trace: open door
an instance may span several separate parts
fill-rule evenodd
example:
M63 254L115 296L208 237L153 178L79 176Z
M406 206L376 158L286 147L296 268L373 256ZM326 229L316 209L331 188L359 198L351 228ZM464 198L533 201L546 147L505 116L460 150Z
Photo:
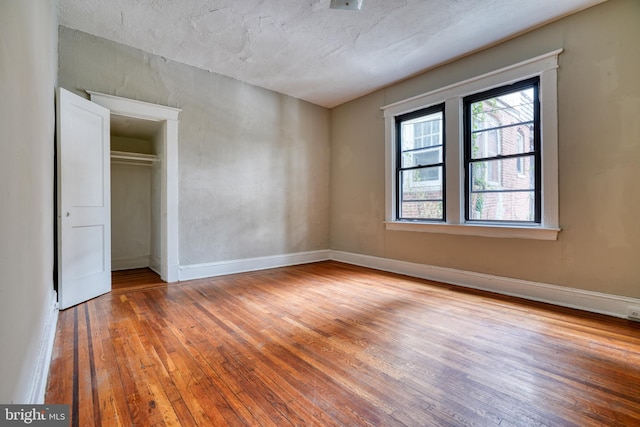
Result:
M57 95L57 171L58 271L58 300L60 309L65 309L110 291L111 286L110 171L110 110L60 88Z

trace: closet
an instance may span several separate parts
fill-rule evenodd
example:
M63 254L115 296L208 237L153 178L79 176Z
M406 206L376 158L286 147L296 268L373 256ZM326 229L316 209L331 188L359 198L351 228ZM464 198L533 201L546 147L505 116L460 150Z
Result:
M162 128L161 122L139 119L111 114L111 247L112 271L149 267L159 273L161 269L160 214L161 168L158 155L161 148Z

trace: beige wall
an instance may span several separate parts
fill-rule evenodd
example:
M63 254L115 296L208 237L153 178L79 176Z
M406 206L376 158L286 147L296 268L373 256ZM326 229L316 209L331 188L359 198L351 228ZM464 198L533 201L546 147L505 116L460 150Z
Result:
M640 3L636 0L611 0L481 52L469 56L333 109L331 116L331 249L541 282L631 297L640 297L640 178L640 91L638 42L640 38ZM554 242L389 231L384 230L385 184L384 125L380 107L554 50L562 47L558 83L560 224L563 230Z
M27 403L34 398L32 384L38 368L44 363L41 351L53 295L54 202L53 195L54 157L54 98L57 70L57 9L54 2L40 0L0 1L0 192L1 196L0 223L0 403Z
M59 78L61 86L71 90L86 89L181 108L179 130L179 264L187 265L327 249L329 244L329 111L321 107L228 78L164 59L144 52L60 26L59 61Z

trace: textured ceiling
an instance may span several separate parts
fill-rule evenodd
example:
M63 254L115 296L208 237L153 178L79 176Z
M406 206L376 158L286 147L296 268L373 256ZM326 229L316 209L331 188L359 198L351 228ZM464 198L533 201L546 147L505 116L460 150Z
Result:
M413 75L419 72L606 0L365 0L362 12L331 9L327 0L59 0L61 25L105 38L180 62L328 107L332 107Z

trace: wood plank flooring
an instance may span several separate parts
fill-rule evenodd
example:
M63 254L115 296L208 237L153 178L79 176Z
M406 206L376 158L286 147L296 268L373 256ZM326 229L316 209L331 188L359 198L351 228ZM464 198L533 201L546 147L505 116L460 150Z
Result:
M331 262L313 264L171 284L143 283L131 289L120 289L61 312L45 402L71 404L73 426L287 426L640 426L640 324L632 322Z
M135 269L116 271L112 272L112 293L129 292L133 290L147 289L155 287L161 287L166 286L166 283L162 281L159 275L149 268L141 268L139 269Z

